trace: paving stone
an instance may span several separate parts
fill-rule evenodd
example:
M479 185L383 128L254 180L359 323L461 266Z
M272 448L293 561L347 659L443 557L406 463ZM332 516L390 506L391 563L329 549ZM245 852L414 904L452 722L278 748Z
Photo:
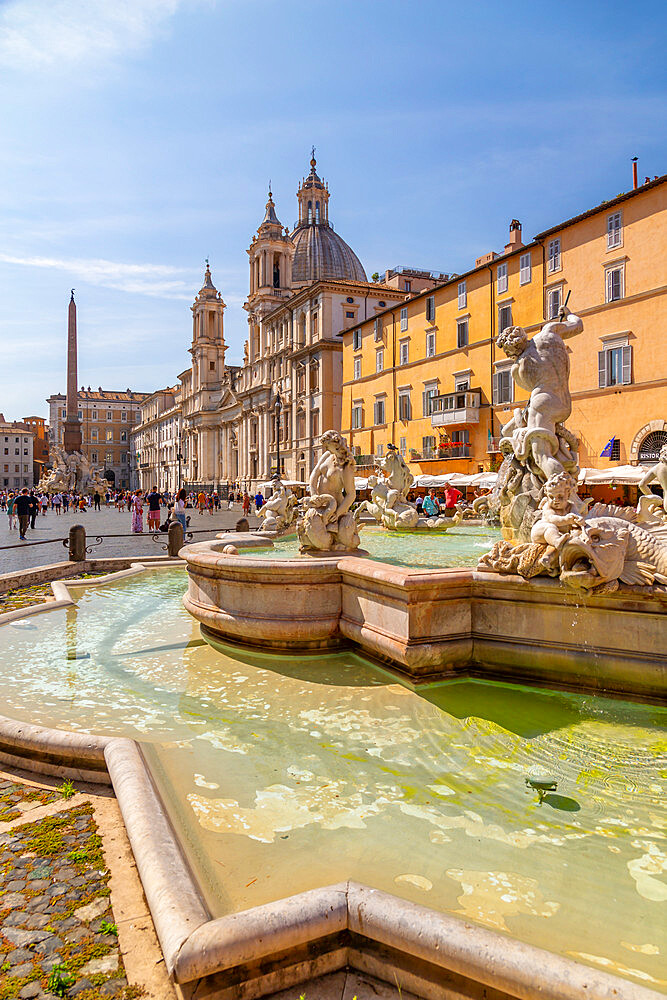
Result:
M14 911L7 916L4 921L4 926L8 927L17 926L21 926L29 915L25 912L20 910L18 911Z
M25 897L23 894L16 892L8 892L0 897L0 909L23 907L25 903Z
M11 965L16 965L33 958L33 953L25 948L19 948L13 950L4 956L4 961L7 961Z
M39 963L45 972L49 972L56 966L62 964L62 957L57 953L53 953L45 958Z
M104 983L98 988L99 992L102 996L114 996L124 989L128 982L124 979L111 979Z
M70 993L70 997L75 997L84 991L92 988L92 983L88 978L84 978L77 981L75 985L71 988Z
M26 885L25 880L17 879L12 879L11 881L7 882L5 888L9 891L19 891L24 889Z
M26 928L44 929L50 922L49 917L43 914L37 913L31 913L26 915L25 924Z
M38 981L34 981L25 985L17 995L23 1000L32 1000L41 993L41 986Z
M8 971L7 975L12 978L23 978L29 975L34 969L34 965L32 961L29 961L13 967Z
M88 922L103 914L109 908L110 902L108 897L102 897L92 901L92 902L81 907L74 911L74 916L80 920Z
M109 973L117 971L119 966L119 954L117 951L101 958L93 959L86 964L81 970L82 975L94 975L102 973Z
M4 936L13 944L20 948L30 944L37 944L43 941L50 936L49 933L41 930L26 930L12 927L8 927L3 930Z
M62 947L63 943L59 937L49 935L49 936L35 945L35 951L40 953L48 955Z

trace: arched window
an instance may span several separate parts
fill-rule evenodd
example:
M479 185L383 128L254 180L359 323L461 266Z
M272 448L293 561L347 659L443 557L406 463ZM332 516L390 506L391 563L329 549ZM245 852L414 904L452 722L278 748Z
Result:
M308 224L312 224L312 201L308 200L308 216L307 218Z
M316 200L315 219L316 223L319 224L320 220L320 202Z
M276 254L274 257L273 270L273 288L280 288L280 255Z
M639 463L653 464L658 462L661 448L667 445L667 431L653 431L646 436L640 445L638 455Z

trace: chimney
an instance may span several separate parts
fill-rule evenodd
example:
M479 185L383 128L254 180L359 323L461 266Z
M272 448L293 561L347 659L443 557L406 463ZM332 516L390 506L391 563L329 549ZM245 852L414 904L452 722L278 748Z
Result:
M517 249L523 246L522 237L522 228L521 224L518 220L514 219L510 222L509 233L509 241L505 246L505 252L509 252Z
M637 190L638 186L638 170L637 165L638 157L632 157L632 162L633 190Z

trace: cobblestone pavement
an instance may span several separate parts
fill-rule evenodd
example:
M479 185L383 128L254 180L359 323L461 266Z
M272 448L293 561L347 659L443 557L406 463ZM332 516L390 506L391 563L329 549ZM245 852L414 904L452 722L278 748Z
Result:
M27 541L18 548L3 550L2 546L19 545L18 530L9 530L7 514L0 511L0 574L67 560L67 551L60 540L67 537L71 524L83 523L90 543L95 545L90 554L91 558L118 556L147 556L164 555L162 544L166 545L166 536L160 533L160 543L154 543L149 532L127 538L107 538L99 545L95 544L95 537L131 532L131 518L129 513L111 508L104 508L100 511L89 510L82 514L78 512L58 515L50 510L46 516L38 515L35 530L28 529ZM238 519L243 516L241 506L236 504L231 511L225 509L212 515L188 509L186 513L190 518L190 530L206 532L202 534L195 534L192 541L200 541L214 536L217 531L234 528ZM51 544L31 546L31 542L54 540ZM252 514L249 519L250 528L257 526L257 520ZM166 519L166 508L161 513L162 522Z
M50 786L6 774L0 776L0 804L10 803L0 823L0 1000L53 1000L54 996L83 1000L150 998L172 1000L174 994L166 975L115 800L107 790L78 793L70 785ZM115 876L117 899L110 898L110 884ZM20 818L7 822L7 812L18 811ZM135 975L129 976L128 959Z

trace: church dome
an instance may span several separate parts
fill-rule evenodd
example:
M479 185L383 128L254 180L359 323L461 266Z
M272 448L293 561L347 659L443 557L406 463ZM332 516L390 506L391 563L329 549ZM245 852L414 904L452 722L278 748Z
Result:
M368 281L363 267L357 256L349 246L333 229L329 223L301 223L292 234L295 251L292 264L292 281L296 284L328 279L339 280Z

